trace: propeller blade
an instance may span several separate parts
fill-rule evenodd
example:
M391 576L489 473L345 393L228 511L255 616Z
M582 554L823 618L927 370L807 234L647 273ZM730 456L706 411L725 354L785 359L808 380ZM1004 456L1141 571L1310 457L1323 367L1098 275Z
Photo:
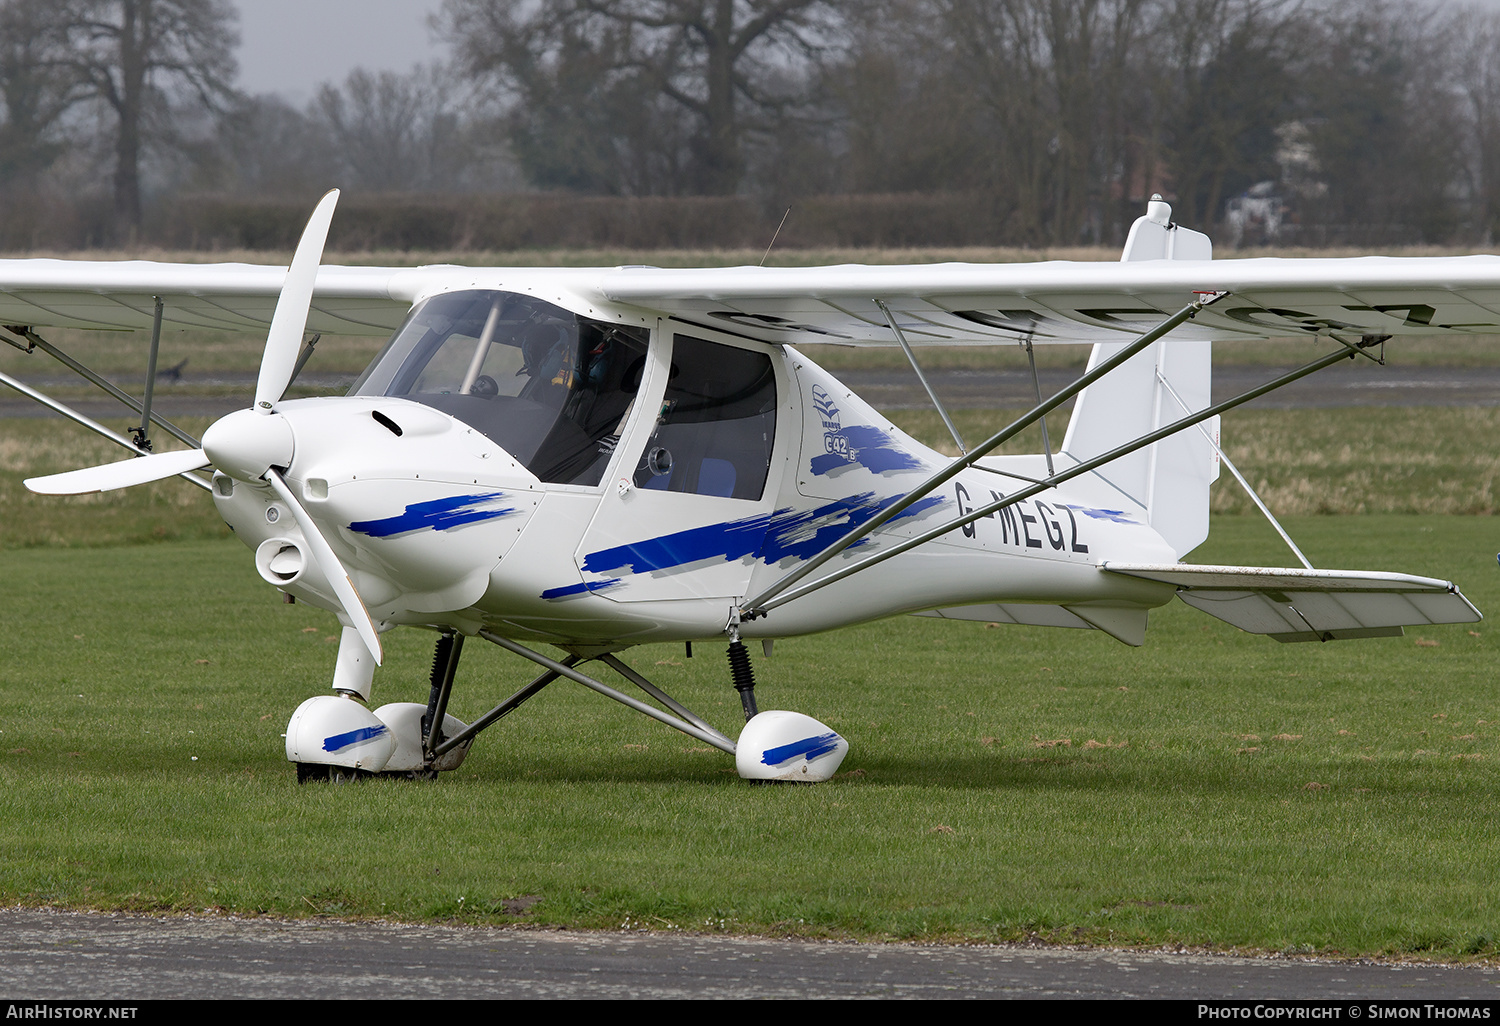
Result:
M269 413L282 396L292 377L301 345L323 249L339 194L339 190L332 190L322 198L309 220L295 252L276 306L266 343L256 389L254 407L258 412Z
M292 511L312 551L314 559L332 586L346 614L366 645L377 665L381 665L383 653L377 630L369 613L343 566L311 517L297 499L279 472L273 468L264 477Z
M30 491L40 494L69 495L107 491L163 479L210 466L210 461L202 449L193 449L160 453L38 478L25 479L24 484Z

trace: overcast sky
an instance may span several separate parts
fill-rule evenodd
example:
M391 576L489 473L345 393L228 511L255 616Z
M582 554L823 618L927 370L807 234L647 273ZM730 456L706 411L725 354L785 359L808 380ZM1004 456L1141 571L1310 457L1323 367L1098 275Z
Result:
M341 82L354 67L405 72L415 64L446 57L446 49L435 44L426 19L441 8L443 0L232 0L240 12L240 89L253 94L276 92L298 105L310 98L318 84L328 81Z

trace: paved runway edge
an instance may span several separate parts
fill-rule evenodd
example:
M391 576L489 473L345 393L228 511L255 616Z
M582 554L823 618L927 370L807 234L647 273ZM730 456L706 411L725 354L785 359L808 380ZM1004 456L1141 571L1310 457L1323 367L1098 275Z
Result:
M592 933L560 930L202 916L162 917L11 908L0 910L0 995L8 1001L154 1001L167 999L610 998L998 998L1133 999L1219 1003L1309 1002L1349 1009L1349 1003L1440 1002L1476 1009L1500 998L1500 966L1273 957L1169 951L1001 945L866 944L641 932Z

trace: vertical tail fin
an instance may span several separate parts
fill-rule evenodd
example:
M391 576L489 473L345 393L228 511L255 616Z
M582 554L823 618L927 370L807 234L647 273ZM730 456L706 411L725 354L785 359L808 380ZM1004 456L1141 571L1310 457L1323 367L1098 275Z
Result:
M1205 408L1210 404L1211 344L1207 341L1161 340L1079 394L1061 451L1079 461L1090 459L1144 434ZM1202 430L1192 428L1108 464L1095 473L1122 502L1133 503L1180 557L1199 545L1208 535L1208 489L1218 472L1217 454ZM1121 261L1159 259L1210 260L1213 247L1207 236L1170 223L1171 208L1157 195L1131 229ZM1089 361L1090 369L1121 350L1127 343L1096 343ZM1218 436L1218 419L1203 424L1208 436Z

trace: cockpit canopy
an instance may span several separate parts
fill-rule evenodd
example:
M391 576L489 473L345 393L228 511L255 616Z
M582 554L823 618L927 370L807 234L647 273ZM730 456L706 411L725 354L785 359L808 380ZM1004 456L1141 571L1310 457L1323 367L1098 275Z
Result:
M529 296L489 290L471 290L438 295L418 304L351 390L350 395L399 397L419 402L454 416L496 442L543 482L594 485L600 481L643 378L649 331L590 319Z

